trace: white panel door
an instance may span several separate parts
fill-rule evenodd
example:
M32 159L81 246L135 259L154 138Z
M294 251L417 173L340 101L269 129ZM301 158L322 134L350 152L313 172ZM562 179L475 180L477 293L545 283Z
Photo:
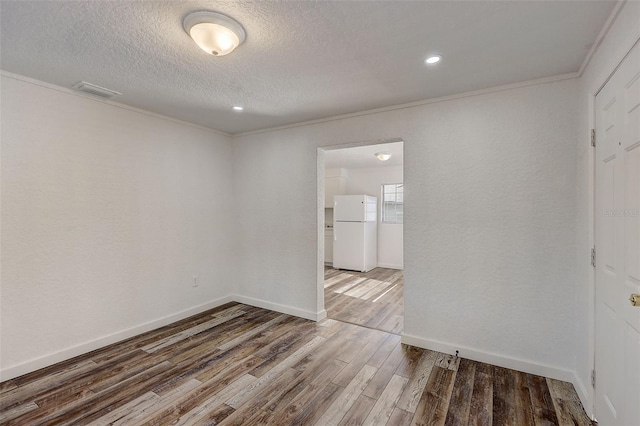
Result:
M366 216L365 213L365 195L336 195L334 198L334 221L365 221Z
M335 222L334 227L334 242L333 267L337 269L344 269L360 271L365 271L365 223L351 222Z
M596 257L596 296L595 365L596 371L595 412L598 423L604 425L640 425L640 307L634 307L630 300L631 294L640 294L640 46L636 45L601 91L596 95L596 191L595 195Z

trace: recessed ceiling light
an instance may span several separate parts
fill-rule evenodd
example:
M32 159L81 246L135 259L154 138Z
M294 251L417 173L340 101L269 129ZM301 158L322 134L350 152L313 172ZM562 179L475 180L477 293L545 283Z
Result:
M236 111L243 111L244 108L241 106L233 106L232 109Z
M237 47L244 42L246 35L244 30L240 24L228 16L215 12L207 11L193 12L184 18L183 25L184 29L201 49L207 53L216 56L223 56L229 54Z
M438 63L442 60L442 56L440 55L431 55L425 59L425 63L429 65L437 64Z

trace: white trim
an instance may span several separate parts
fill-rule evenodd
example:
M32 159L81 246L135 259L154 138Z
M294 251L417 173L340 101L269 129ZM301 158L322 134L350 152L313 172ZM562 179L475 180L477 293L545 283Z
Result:
M403 270L403 265L392 264L382 263L378 263L377 265L378 267L392 269Z
M105 104L156 118L191 127L228 137L232 137L231 134L218 130L189 122L128 105L108 99L104 99L67 88L13 73L2 70L0 70L0 75L4 77L20 81L60 92L96 102Z
M566 80L579 77L577 72L574 72L516 83L488 88L435 98L390 106L323 118L311 120L268 128L232 134L232 138L258 134L316 124L362 116L370 115L390 111L417 107L430 104L444 102L464 98L476 96L503 91ZM322 147L326 150L333 148Z
M640 37L638 37L633 43L629 49L629 50L625 52L621 59L618 61L616 66L606 78L594 94L594 97L596 97L602 89L606 86L609 81L613 76L621 65L623 61L627 58L636 45L636 44L640 43Z
M146 110L110 100L98 98L81 92L74 91L68 88L56 85L0 69L0 75L9 78L25 82L94 101L161 119L211 132L232 138L288 129L309 125L380 113L390 111L410 108L491 93L577 78L580 74L575 72L510 84L488 88L435 98L383 107L379 108L300 122L279 126L232 134Z
M344 143L339 144L335 145L331 145L318 147L319 150L320 148L323 152L326 151L338 150L342 149L376 145L401 142L405 141L401 138L386 138L384 139L366 140ZM323 170L325 167L324 162L323 164ZM389 166L392 167L400 167L398 166ZM377 169L376 167L369 169Z
M225 296L191 308L114 333L35 359L0 370L0 381L6 381L51 365L67 360L144 333L170 324L231 302L235 302L266 309L311 320L318 322L326 318L327 314L326 309L315 313L296 308L234 294Z
M588 363L591 367L591 369L595 369L595 328L596 324L595 307L595 268L589 266L588 279L587 286L588 284L589 321L587 323L588 331ZM595 169L596 165L595 152L595 147L588 148L588 189L589 193L588 224L588 239L590 248L595 248ZM588 128L584 138L583 143L587 143L591 135L591 130L596 128L595 123L596 108L595 101L596 94L589 94L589 119ZM578 392L586 412L593 418L595 411L595 390L590 386L586 391L586 403L582 394ZM582 383L577 372L575 381Z
M589 320L587 323L588 331L588 362L592 369L595 369L595 327L596 323L595 310L595 268L588 266ZM589 228L588 233L589 247L595 247L595 166L596 168L595 147L588 148L588 175L589 205L588 214ZM595 391L593 387L587 387L585 398L580 392L579 395L587 414L594 418L595 410ZM596 111L595 98L595 94L589 97L590 104L589 109L590 113L588 131L584 141L587 142L589 136L590 138L591 129L595 129L595 115ZM576 370L576 381L584 386Z
M587 388L580 378L576 371L574 373L571 381L577 393L585 411L590 416L593 418L593 411L589 412L589 405L590 401L589 392Z
M123 330L50 354L15 365L6 368L0 371L0 380L5 381L72 358L121 341L164 326L225 304L235 300L233 296L226 296L194 307L189 308L167 316L154 320Z
M325 279L324 270L324 266L333 266L333 262L324 263L324 254L325 232L324 224L325 180L325 152L331 150L375 145L387 143L404 142L404 138L385 138L387 139L368 140L322 146L316 147L316 170L317 180L316 185L317 207L316 211L317 217L317 246L316 261L317 265L316 288L316 296L318 313L316 314L317 318L309 318L319 321L327 316L325 308L324 289L324 283ZM403 265L385 264L378 263L377 266L386 268L403 270ZM404 163L402 169L404 175Z
M530 360L508 357L463 346L453 345L443 342L436 341L406 334L402 334L401 341L404 344L415 346L422 348L449 354L455 354L456 350L459 351L458 356L480 362L481 362L528 373L570 382L574 381L575 372L561 368L543 364L540 364Z
M286 314L314 321L320 321L325 318L326 318L327 314L326 310L322 310L318 312L309 311L285 305L283 305L267 301L239 295L232 295L231 299L236 302L245 304Z
M626 0L619 0L613 9L591 47L580 68L577 74L577 77L581 77L591 60L597 50L608 33L613 24L616 20L619 13Z
M320 312L325 311L324 270L325 238L325 230L324 226L325 216L325 150L317 146L316 151L316 229L317 237L316 266L316 309ZM333 266L333 260L330 265Z

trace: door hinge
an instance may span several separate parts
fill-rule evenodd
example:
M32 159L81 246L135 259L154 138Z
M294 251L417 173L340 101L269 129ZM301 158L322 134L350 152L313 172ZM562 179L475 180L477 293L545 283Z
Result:
M596 250L594 246L591 250L591 265L594 267L596 267Z
M592 370L591 375L591 384L594 389L595 389L596 385L596 374L595 370Z
M594 147L596 146L596 133L595 129L591 129L591 146Z

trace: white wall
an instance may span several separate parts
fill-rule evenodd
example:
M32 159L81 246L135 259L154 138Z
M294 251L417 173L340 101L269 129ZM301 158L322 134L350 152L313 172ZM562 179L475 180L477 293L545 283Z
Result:
M640 34L640 2L627 2L581 79L534 85L286 129L238 136L232 148L229 137L171 120L2 76L2 287L0 292L2 339L0 358L3 378L60 360L198 310L198 305L234 292L300 313L317 314L317 246L316 147L356 141L402 137L405 141L407 205L405 340L440 349L466 348L460 354L558 377L574 369L583 404L593 358L592 308L593 286L587 254L592 244L592 158L586 140L593 123L592 96ZM236 193L237 212L231 213L230 186ZM189 287L193 274L200 275L200 288Z
M579 137L577 143L577 207L576 211L577 261L577 280L576 301L577 308L576 329L576 387L586 409L591 415L593 404L593 390L590 385L590 374L594 364L593 352L594 348L593 326L594 322L594 284L593 269L590 264L589 257L590 249L594 244L593 221L593 150L590 146L590 129L594 128L594 96L625 55L640 37L640 2L632 1L624 4L594 54L580 79L580 108Z
M316 175L317 165L317 148L303 136L292 142L288 138L280 140L276 137L263 145L259 143L247 143L241 138L233 143L234 191L237 209L235 214L237 223L235 234L239 242L239 255L242 260L242 266L234 276L235 292L245 296L247 302L266 301L274 309L308 318L316 317L318 292L316 287L318 238L324 231L318 232L318 221L324 221L324 194L318 200ZM322 211L322 215L318 214L318 206ZM321 177L324 181L324 169Z
M444 102L436 102L313 124L234 137L234 181L243 243L242 252L245 265L236 277L244 294L313 313L317 310L318 222L317 191L317 148L359 141L401 138L405 141L405 189L409 202L405 207L405 341L439 349L460 349L461 355L566 379L575 368L575 212L577 109L577 79L573 79L492 92Z
M1 115L2 181L1 214L2 221L1 364L3 378L16 376L192 314L218 303L231 292L232 273L235 268L232 201L231 139L224 135L146 113L92 99L3 74ZM199 276L199 287L192 288L192 276Z
M403 224L387 223L383 223L380 216L381 190L382 184L403 183L403 170L401 165L394 167L383 167L359 169L348 169L347 174L347 194L365 194L378 196L378 266L388 268L403 269Z

